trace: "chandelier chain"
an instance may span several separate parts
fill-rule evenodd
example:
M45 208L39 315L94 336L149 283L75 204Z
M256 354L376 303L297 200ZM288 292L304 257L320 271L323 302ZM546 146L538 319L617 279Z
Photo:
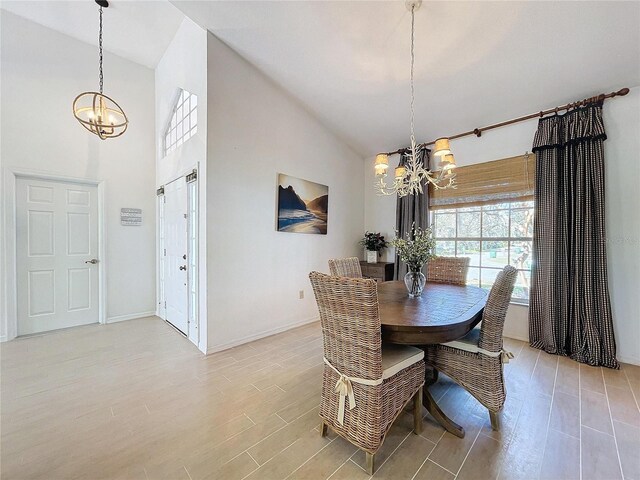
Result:
M104 7L100 6L99 11L99 36L98 40L99 44L99 90L100 94L103 94L103 85L104 81L103 70L103 8Z
M414 162L416 159L414 125L414 117L415 113L414 106L415 102L414 87L414 74L415 52L414 53L415 45L415 3L411 9L411 32L410 55L410 85L411 89L410 112L410 123L411 135L410 139L411 141L412 155Z

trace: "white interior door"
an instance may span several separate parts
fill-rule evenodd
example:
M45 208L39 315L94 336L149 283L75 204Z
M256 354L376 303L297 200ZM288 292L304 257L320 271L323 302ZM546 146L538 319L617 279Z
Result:
M17 271L18 335L22 335L99 322L98 211L96 186L22 178L18 178L16 188L17 253L16 264Z
M188 333L188 294L187 283L188 279L187 272L188 265L187 258L187 185L184 178L180 178L164 186L164 239L166 252L165 257L164 288L166 305L165 309L166 315L166 320L187 336Z

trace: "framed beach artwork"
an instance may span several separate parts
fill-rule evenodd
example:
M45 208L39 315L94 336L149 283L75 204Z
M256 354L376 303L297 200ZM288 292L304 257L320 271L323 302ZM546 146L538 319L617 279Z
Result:
M301 179L283 174L278 174L278 197L277 202L278 212L277 227L278 231L294 233L321 234L326 235L327 231L328 209L328 186Z

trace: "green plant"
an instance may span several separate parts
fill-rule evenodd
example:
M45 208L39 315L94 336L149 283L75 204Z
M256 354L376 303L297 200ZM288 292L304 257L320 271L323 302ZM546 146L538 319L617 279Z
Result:
M367 231L362 239L359 243L367 249L366 250L379 252L388 247L388 243L380 233L375 233Z
M426 262L435 256L435 241L431 228L422 229L413 224L411 230L404 236L407 238L399 238L396 231L396 238L389 243L396 249L396 252L402 261L406 263L408 267L411 271L419 271Z

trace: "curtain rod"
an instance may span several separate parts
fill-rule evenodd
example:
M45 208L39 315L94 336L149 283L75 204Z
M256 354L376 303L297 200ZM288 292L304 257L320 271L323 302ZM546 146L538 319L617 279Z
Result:
M584 99L576 102L570 103L550 109L527 115L516 118L469 131L446 137L452 140L467 136L474 134L479 138L482 132L501 127L532 119L538 117L542 118L544 116L553 113L557 113L562 110L568 110L592 103L602 102L606 99L618 96L626 96L629 92L629 88L625 87L617 91L606 94L602 94ZM386 155L403 154L409 152L409 148L402 148L392 152L387 152ZM424 148L435 143L435 140L429 142L423 143L416 146L417 149Z

